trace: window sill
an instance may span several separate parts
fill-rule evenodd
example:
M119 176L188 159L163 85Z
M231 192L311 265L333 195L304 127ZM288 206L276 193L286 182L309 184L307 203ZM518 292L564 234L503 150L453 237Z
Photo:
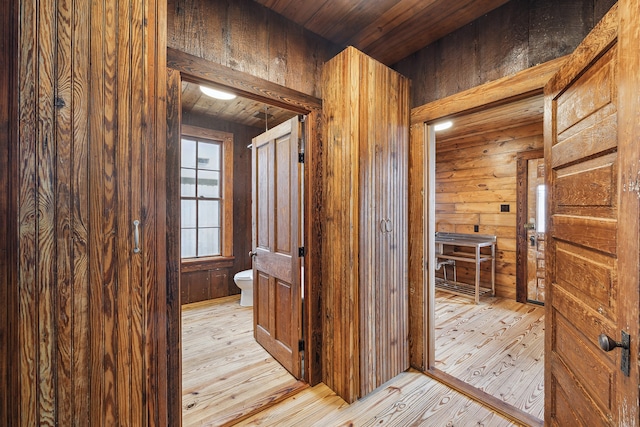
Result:
M234 257L217 256L215 257L189 258L181 260L181 272L186 272L207 270L211 269L220 268L228 268L233 266L234 261Z

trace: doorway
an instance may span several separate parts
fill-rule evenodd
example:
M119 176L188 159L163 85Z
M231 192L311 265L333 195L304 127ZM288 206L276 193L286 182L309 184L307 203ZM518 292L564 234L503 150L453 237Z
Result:
M540 419L544 414L543 373L544 369L544 309L516 302L516 219L517 197L516 172L517 154L523 150L540 150L543 144L542 123L543 104L541 94L496 106L485 107L477 111L448 118L451 128L437 130L442 121L434 122L434 153L435 231L438 235L437 248L444 235L457 238L460 245L445 243L446 250L457 255L452 265L443 265L439 256L433 264L435 281L435 352L434 367L530 415ZM495 257L491 261L491 252L483 251L476 262L466 250L467 241L480 241L495 241ZM474 286L475 277L479 277L481 296L478 303L464 291ZM444 280L453 285L444 287L440 285ZM490 291L495 280L495 297Z
M221 109L210 103L202 110L194 103L189 107L191 111L197 110L205 112L197 115L200 124L205 121L208 127L214 126L226 132L230 130L230 120L218 117L227 113L238 117L242 111L246 113L249 109L246 105L261 104L259 109L250 120L261 120L261 126L254 128L254 134L249 137L243 147L239 147L240 143L236 143L236 149L243 158L248 167L239 173L248 183L249 202L241 212L234 213L234 221L241 214L251 219L251 185L251 178L250 166L251 150L246 146L251 144L251 138L274 126L281 116L285 120L289 117L303 113L307 113L315 120L320 109L320 101L316 105L310 97L296 93L268 82L263 82L264 88L257 84L255 78L246 76L207 62L198 58L184 58L185 54L178 52L172 52L170 48L168 53L169 65L175 69L169 71L169 105L168 109L169 139L168 146L173 144L174 148L168 147L168 158L172 158L170 153L179 153L180 137L176 124L182 114L184 120L184 108L171 108L172 102L182 104L181 99L192 100L194 95L182 91L183 81L196 86L204 82L233 92L246 99L235 101L232 106ZM179 252L175 247L180 245L179 232L173 231L180 229L180 220L168 219L168 228L174 236L169 236L169 241L173 243L170 249L174 255ZM179 185L175 185L171 188L172 177L180 179L179 174L174 169L180 169L174 165L168 167L168 200L179 199ZM313 273L313 261L305 261L307 273L304 281L305 293L308 302L313 302L314 290L310 285L310 278ZM272 403L279 400L296 391L302 386L306 387L305 383L299 382L299 385L287 386L285 392L278 392L263 401L267 403ZM304 381L309 382L318 377L318 371L314 369L314 362L305 362L305 372ZM315 246L310 233L301 232L309 255L313 254ZM315 312L316 305L309 303L309 308L305 314L305 328L315 326L314 322L308 320ZM251 263L251 258L249 254L250 247L245 251L240 251L234 248L234 258L247 257L250 269ZM310 355L319 343L315 342L311 344L311 340L304 344L304 351ZM233 75L232 81L244 89L222 85L220 81L228 81L229 74ZM305 134L307 142L313 141L314 129L317 133L316 126L311 126ZM250 91L255 89L255 93L248 93L242 82L246 80L251 80ZM173 364L181 371L182 359L175 356ZM180 337L175 332L172 337L174 343L180 344ZM179 280L180 272L171 277L170 284ZM306 230L309 224L305 222L299 226L302 230ZM304 211L306 206L296 206L296 211ZM305 189L313 180L313 174L309 182L305 181ZM218 111L222 114L213 117L212 111ZM287 110L288 117L284 117L280 113ZM240 418L245 417L245 413L237 414ZM264 97L265 92L271 97ZM172 209L168 204L168 210ZM187 68L185 63L190 64ZM287 102L283 100L286 96ZM312 148L309 153L313 153ZM296 256L298 251L296 246Z

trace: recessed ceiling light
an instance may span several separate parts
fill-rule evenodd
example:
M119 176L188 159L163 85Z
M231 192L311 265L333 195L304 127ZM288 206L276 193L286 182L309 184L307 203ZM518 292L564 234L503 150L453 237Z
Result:
M436 131L440 131L448 129L452 127L452 121L445 121L447 122L442 122L434 125L434 130Z
M223 100L230 100L236 98L236 95L231 93L222 91L204 86L200 85L200 89L202 93L213 98Z

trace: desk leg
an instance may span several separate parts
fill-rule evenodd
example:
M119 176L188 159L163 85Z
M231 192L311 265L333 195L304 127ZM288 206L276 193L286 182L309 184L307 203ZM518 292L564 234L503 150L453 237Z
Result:
M491 244L492 259L491 274L492 274L491 278L492 288L492 296L496 297L495 296L495 265L496 253L495 244L493 244L492 246Z
M475 290L475 303L479 305L479 296L480 274L480 248L476 246L476 252L475 257L476 255L476 259Z

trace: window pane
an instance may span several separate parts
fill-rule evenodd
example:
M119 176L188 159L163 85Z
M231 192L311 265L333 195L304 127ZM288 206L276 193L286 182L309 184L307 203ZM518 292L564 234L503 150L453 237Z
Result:
M181 166L196 169L196 141L182 138L181 147Z
M196 171L193 169L186 169L182 168L181 171L181 197L196 197Z
M196 209L196 200L182 200L181 207L181 228L196 228L196 220L197 216Z
M198 170L198 189L197 193L198 197L219 198L220 196L220 172L206 171Z
M217 201L205 200L199 200L198 203L198 227L220 227L220 202L216 200Z
M196 257L196 229L183 229L181 235L181 257L183 258Z
M218 144L203 142L199 142L198 147L198 169L216 170L219 171L220 169L220 145Z
M220 255L220 228L202 228L198 230L198 256L205 256Z

